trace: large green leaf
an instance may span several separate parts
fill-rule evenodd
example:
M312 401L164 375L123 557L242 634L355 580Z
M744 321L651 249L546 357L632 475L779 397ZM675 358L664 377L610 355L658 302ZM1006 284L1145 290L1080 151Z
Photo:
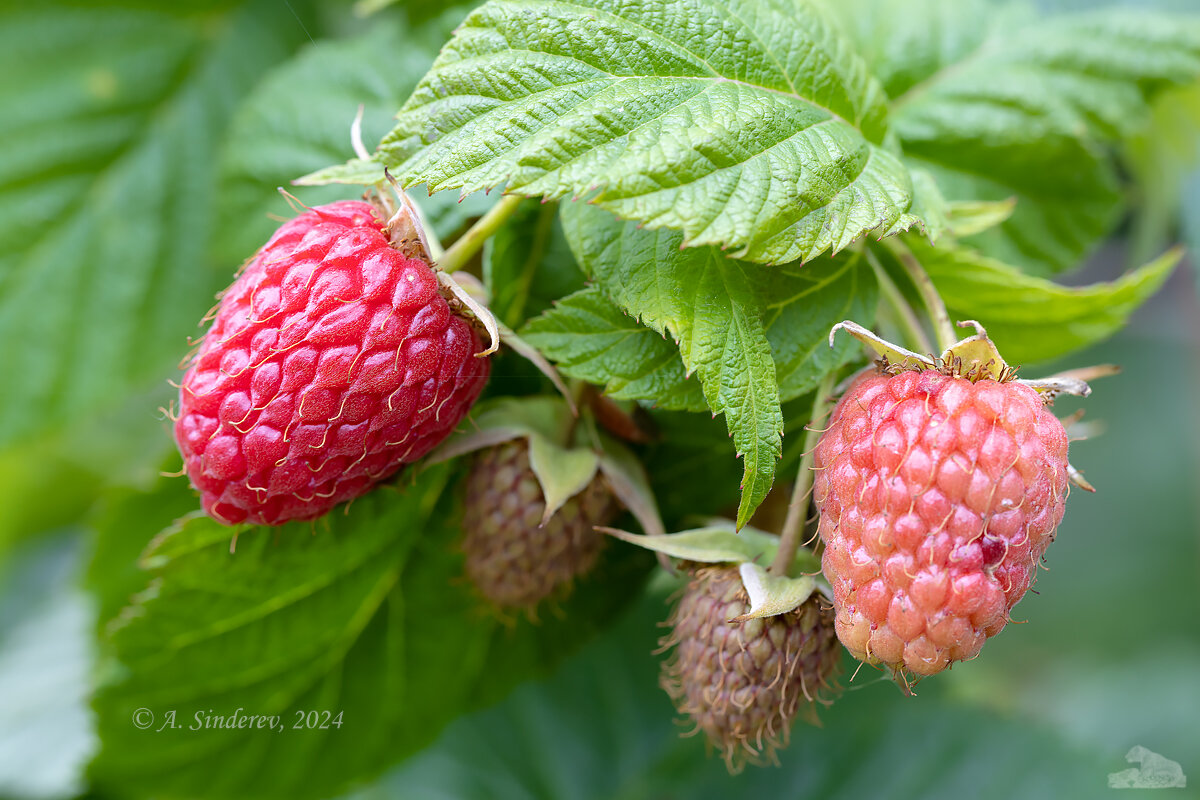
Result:
M1025 274L1014 267L962 247L931 247L913 238L913 252L933 280L953 319L975 319L984 324L1006 359L1012 363L1043 361L1069 353L1112 335L1123 327L1131 313L1159 289L1182 256L1177 249L1111 282L1071 288Z
M597 287L590 287L560 300L553 309L530 321L521 331L522 337L549 358L568 376L603 386L607 394L616 399L640 400L662 409L699 411L708 409L699 381L688 379L677 347L669 339L641 324L612 301Z
M886 234L912 225L909 172L880 144L885 136L883 91L823 12L808 2L773 0L734 7L716 0L657 0L635 4L607 0L493 0L469 15L399 114L397 127L381 143L380 157L409 183L428 183L432 189L506 187L523 195L557 197L590 194L604 208L650 227L682 230L688 245L724 245L748 260L773 263L810 258L828 249L839 250L868 230Z
M462 560L456 549L454 492L446 492L447 469L429 469L398 491L383 489L355 502L346 513L275 529L245 528L235 532L198 515L186 517L156 540L143 559L153 576L148 588L111 624L103 677L95 702L102 748L90 770L96 786L168 797L323 797L425 746L441 726L468 708L499 698L515 681L548 668L567 649L596 630L635 592L646 562L620 550L602 566L595 584L581 585L560 617L540 625L507 625L486 610L462 577ZM283 730L203 728L206 715L230 716L239 708L243 715L279 716ZM142 731L132 722L141 707L154 714L154 724ZM307 729L308 711L332 712L318 715L330 728ZM153 509L146 502L126 507Z
M148 484L170 442L157 421L172 395L167 384L199 319L237 263L215 268L207 253L217 234L216 158L233 109L264 72L307 40L304 27L317 32L307 1L284 5L263 0L246 3L129 4L136 7L109 9L74 3L4 4L0 44L0 238L0 375L5 376L0 396L0 559L8 543L79 519L106 483Z
M703 736L679 737L691 727L672 723L671 703L658 686L655 640L666 609L660 598L651 596L610 636L581 652L550 680L522 687L504 704L456 722L433 748L396 770L374 788L354 795L352 800L451 798L458 800L644 800L648 798L726 799L737 797L784 797L799 800L855 800L866 797L921 800L976 798L1048 800L1095 798L1104 789L1106 773L1126 765L1106 760L1104 748L1080 746L1051 727L962 706L923 684L917 698L906 698L889 683L870 682L870 671L861 672L854 688L821 712L822 728L798 723L777 768L753 768L732 777L718 758L706 758Z
M1200 74L1200 17L1113 10L1034 21L1024 26L1000 26L971 50L971 34L958 30L946 34L944 25L931 26L923 37L908 29L921 43L913 45L908 66L920 80L893 99L893 127L912 163L932 171L949 200L996 200L1017 196L1017 212L1001 226L978 237L978 244L991 254L1045 275L1072 266L1108 231L1121 204L1115 166L1105 147L1136 132L1149 116L1149 102L1168 85L1195 81ZM951 13L940 19L978 29L974 19ZM948 41L957 60L931 58ZM944 0L945 7L958 6L957 0Z

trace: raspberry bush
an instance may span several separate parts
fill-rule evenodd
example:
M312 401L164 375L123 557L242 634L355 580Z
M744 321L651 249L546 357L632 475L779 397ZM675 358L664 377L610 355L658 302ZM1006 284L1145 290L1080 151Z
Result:
M233 0L217 4L46 4L0 10L0 209L0 376L0 795L24 798L510 797L973 796L1086 797L1147 752L1200 771L1195 719L1195 418L1186 381L1198 347L1185 322L1198 303L1177 240L1195 232L1188 175L1200 135L1200 18L1182 2L1005 4L994 0L742 0L359 2Z

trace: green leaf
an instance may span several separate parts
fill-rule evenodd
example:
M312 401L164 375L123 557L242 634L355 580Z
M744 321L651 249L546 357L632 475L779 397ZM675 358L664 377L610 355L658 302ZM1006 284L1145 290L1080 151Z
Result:
M516 329L527 318L540 313L550 307L552 301L582 288L583 278L566 243L558 218L557 204L528 201L519 206L517 210L484 245L483 275L491 296L490 310L504 323Z
M698 374L707 405L713 412L724 414L738 454L744 456L743 497L737 520L743 525L770 488L781 447L782 421L780 402L810 390L826 373L854 355L854 349L842 342L832 351L827 342L829 328L847 314L873 319L876 281L857 253L771 269L728 258L715 248L680 249L682 234L640 229L588 204L572 203L563 206L564 230L581 266L618 305L647 326L676 340L685 369ZM648 361L624 368L624 374L644 375L663 362ZM573 361L594 358L585 346L567 354ZM548 324L545 341L552 347L561 347L564 341L550 334ZM632 326L608 311L608 319L627 330ZM572 321L580 318L577 304L570 307ZM594 309L601 302L589 295L589 306ZM632 360L637 354L627 349L620 354Z
M734 9L716 0L661 0L633 4L607 0L492 0L468 16L398 115L398 125L381 143L380 156L406 183L471 190L501 186L527 196L587 196L607 210L650 227L682 230L688 246L717 245L733 248L739 258L770 263L807 260L828 249L840 250L869 230L883 235L907 228L917 220L907 212L913 196L908 171L881 143L885 135L883 92L847 42L816 6L773 0Z
M677 347L669 340L638 322L605 296L599 288L593 286L561 299L552 309L528 322L521 332L522 337L555 363L559 370L569 376L603 386L607 395L620 400L641 400L663 409L698 411L708 409L698 380L688 380Z
M749 600L750 609L730 621L739 621L774 616L792 611L809 599L817 588L817 581L810 575L795 577L769 574L764 567L755 563L741 563L738 568ZM807 561L819 571L821 562L809 553Z
M607 533L627 543L683 560L710 563L730 562L739 564L744 562L770 559L778 548L779 538L748 527L738 531L731 525L726 523L669 534L641 535L615 529L605 529Z
M931 27L917 53L930 54L947 37L954 41L958 60L945 62L893 100L893 125L911 164L931 170L949 200L1000 200L1015 196L1019 200L1013 217L975 240L989 254L1045 275L1073 266L1109 229L1121 204L1115 164L1103 146L1129 138L1145 124L1152 99L1170 85L1192 82L1200 76L1200 17L1163 15L1145 11L1113 10L1034 21L1024 26L1002 26L967 52L970 35ZM976 21L951 15L948 21L978 27Z
M766 300L760 291L761 279L771 275L768 268L727 258L716 248L679 249L680 235L669 231L646 231L620 221L596 207L575 203L563 207L564 229L581 266L623 308L646 325L677 340L684 366L699 376L707 404L714 413L724 414L738 455L744 459L743 494L738 513L738 526L744 525L769 490L774 478L775 463L781 453L783 424L775 365L765 331Z
M161 477L150 486L145 488L111 487L105 490L87 522L93 533L91 558L85 574L85 585L96 601L98 630L103 631L122 609L134 602L134 596L146 587L146 575L139 565L139 557L156 535L176 520L196 510L198 504L196 493L185 476ZM178 468L179 455L171 454L171 466Z
M835 800L881 796L894 800L1006 800L1012 797L1077 800L1101 796L1106 773L1126 767L1119 757L1109 762L1104 748L1080 745L1062 731L1009 714L967 707L940 691L936 682L921 685L919 698L905 698L891 684L866 672L822 715L822 727L799 723L793 728L790 746L780 754L780 767L751 769L731 777L719 758L709 757L703 735L680 737L689 727L673 721L674 709L658 685L659 660L650 655L667 610L661 597L649 596L612 635L590 645L549 680L524 686L502 705L460 720L428 751L389 774L383 782L354 796L354 800L383 800L391 797L478 800L687 798L691 800L727 800L731 798L828 798ZM916 754L911 740L919 730L923 745ZM888 776L886 793L879 791L879 776Z
M186 339L228 270L213 271L205 255L214 233L215 156L233 107L263 72L308 38L292 9L265 0L196 18L149 10L111 11L80 6L26 5L6 13L0 32L0 107L11 110L0 124L0 341L0 375L15 376L0 394L0 445L33 437L118 406L130 392L166 378L186 348Z
M274 529L244 528L235 532L198 515L188 516L153 543L143 562L154 573L149 586L112 626L95 705L102 748L89 773L96 787L161 796L214 797L244 796L325 797L426 745L444 723L471 707L497 699L515 681L546 669L567 649L602 626L629 595L600 590L604 581L637 585L646 561L608 560L594 584L584 580L563 612L573 622L551 621L536 629L527 623L509 627L487 614L462 577L462 560L454 545L458 515L444 466L426 470L399 492L383 488L355 502L346 513ZM280 716L284 730L190 729L198 714L230 715L240 707L242 714ZM342 726L307 730L308 711L342 713ZM155 726L141 731L130 722L139 707L155 714ZM177 727L159 730L174 709Z
M962 247L931 248L919 241L909 241L914 254L931 277L954 319L975 319L982 323L1006 360L1016 364L1046 360L1064 355L1110 336L1124 326L1130 314L1159 289L1183 254L1177 249L1111 282L1079 287L1068 287L1023 274L1019 269Z
M331 184L344 184L370 186L383 182L386 178L383 164L374 159L354 158L347 162L322 168L295 179L293 183L299 186L319 186Z
M708 409L698 382L687 379L677 346L632 318L594 286L560 300L553 309L527 323L521 334L569 376L605 386L605 392L616 399L643 400L661 409L698 411ZM805 266L786 265L765 277L771 299L765 306L766 333L776 365L781 398L785 401L809 392L827 372L853 359L858 351L839 339L831 350L827 340L829 328L842 319L873 320L878 296L875 277L856 255L834 259L821 258Z

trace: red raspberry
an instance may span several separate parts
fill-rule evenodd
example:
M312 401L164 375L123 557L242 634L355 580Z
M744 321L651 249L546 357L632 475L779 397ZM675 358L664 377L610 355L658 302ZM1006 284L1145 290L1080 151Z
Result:
M483 347L471 324L452 312L429 265L392 249L373 207L364 202L340 202L314 209L282 225L222 295L213 322L183 379L175 435L189 476L207 512L220 522L271 524L316 517L343 501L359 496L402 466L423 456L457 426L481 391L490 369L487 360L474 357Z
M985 641L1005 627L1011 610L1034 581L1037 566L1062 517L1068 488L1067 436L1061 422L1045 409L1037 392L1019 383L969 380L926 370L868 377L854 385L839 402L815 452L815 498L821 517L819 532L825 544L822 567L833 588L838 638L858 659L924 675L940 672L953 662L976 657Z

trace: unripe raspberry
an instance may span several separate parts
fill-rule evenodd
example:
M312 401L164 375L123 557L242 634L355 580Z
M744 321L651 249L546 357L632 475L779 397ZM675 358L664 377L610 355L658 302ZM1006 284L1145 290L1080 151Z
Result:
M786 746L794 719L802 711L813 711L823 689L830 685L838 671L842 652L833 633L831 614L815 594L790 613L730 623L730 619L746 613L751 607L737 567L724 566L697 568L670 618L671 632L661 644L676 650L663 666L661 682L680 712L687 715L722 754L731 772L740 772L746 763L758 764L776 760L775 751Z
M222 523L276 524L319 516L339 503L358 496L430 450L457 426L481 391L489 372L488 360L474 357L483 347L470 323L452 312L429 265L392 249L372 205L361 202L340 202L313 209L282 225L223 294L211 324L183 379L175 434L188 474L207 512Z
M833 589L838 637L857 659L923 675L937 673L954 662L975 657L986 640L1005 627L1011 610L1035 580L1037 567L1063 515L1068 485L1067 434L1036 391L1017 382L973 381L928 369L872 376L855 383L837 405L816 450L814 489L824 547L823 570Z
M620 509L602 476L598 473L584 489L566 501L543 525L542 521L546 506L541 486L531 467L527 440L518 439L479 451L466 480L466 499L463 523L466 572L483 595L496 606L531 610L541 601L589 570L594 564L607 538L593 528L609 523Z

